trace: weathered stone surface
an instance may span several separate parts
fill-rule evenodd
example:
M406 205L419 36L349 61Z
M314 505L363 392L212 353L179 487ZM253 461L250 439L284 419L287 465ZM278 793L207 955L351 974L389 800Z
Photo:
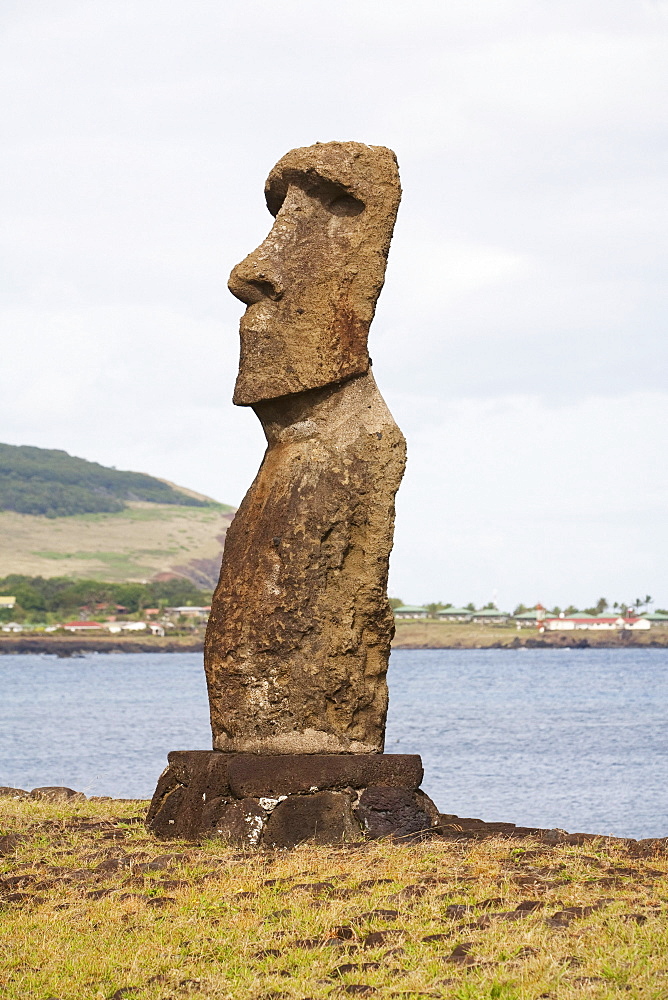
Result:
M79 792L67 787L61 786L43 786L31 790L30 794L31 798L55 801L59 800L86 799L84 793Z
M401 787L417 790L424 775L420 755L351 754L289 755L264 756L247 754L231 755L228 770L229 784L234 796L276 796L323 790L334 790L347 788L360 789L371 785Z
M0 786L0 797L4 797L16 799L24 799L30 797L30 793L22 789L16 788L9 786Z
M355 809L355 815L368 837L373 839L390 836L395 837L406 837L430 831L438 825L439 817L438 811L431 799L423 793L400 788L370 787L363 792Z
M231 755L208 750L199 751L173 751L168 754L169 767L174 777L180 784L189 786L194 793L201 796L230 794L228 771Z
M232 273L230 288L249 305L241 324L241 362L234 402L253 406L269 443L260 471L228 531L219 583L214 596L205 645L205 660L215 749L257 753L371 753L383 749L387 702L386 671L394 623L385 592L394 521L394 499L405 465L405 443L370 375L365 339L380 289L399 196L397 165L390 150L353 143L328 143L291 152L272 170L267 186L268 205L277 218L269 238Z
M227 802L218 799L206 806L203 812L203 836L217 836L229 843L240 846L255 847L259 842L263 830L266 814L257 801L251 798Z
M233 800L257 801L263 815L270 813L280 797L326 790L362 789L370 785L417 789L424 773L419 755L341 755L273 755L229 754L218 751L175 751L168 755L169 765L160 777L146 819L146 826L159 837L196 839L202 836L216 835L218 826L235 827L237 812L223 813ZM229 832L228 839L246 842L240 834Z
M289 797L277 805L268 820L262 840L263 846L289 848L306 841L322 844L333 844L339 842L353 842L362 839L360 825L354 820L351 795L343 792L323 791L314 794Z
M387 256L401 193L396 159L392 150L353 142L330 142L293 150L276 163L268 178L265 189L268 208L276 220L266 240L232 271L228 287L248 307L240 325L241 353L234 403L246 405L322 387L368 371L367 335L384 279Z
M227 775L229 755L210 751L175 751L168 754L169 765L160 777L147 815L146 824L157 836L164 837L198 838L204 829L203 810L207 801L231 796Z
M441 819L434 803L417 788L422 772L420 758L415 755L286 755L274 756L234 755L213 751L171 752L170 765L161 776L146 820L148 828L159 837L194 839L212 836L243 846L290 847L309 839L322 844L387 836L406 837L434 829ZM374 775L388 784L365 787L364 782ZM396 786L403 776L409 783L409 787ZM315 781L305 785L312 778L321 781L320 791ZM361 788L361 793L338 790ZM326 780L330 788L321 788ZM354 805L357 793L360 801Z

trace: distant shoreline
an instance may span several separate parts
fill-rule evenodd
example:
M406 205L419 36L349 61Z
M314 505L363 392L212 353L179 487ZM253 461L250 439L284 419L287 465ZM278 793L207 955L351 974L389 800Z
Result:
M570 649L603 648L611 649L640 648L668 648L668 629L656 629L651 632L613 634L579 630L568 633L541 634L533 629L517 629L489 626L470 627L460 625L424 622L397 622L397 632L392 644L392 649L509 649ZM112 654L117 653L200 653L204 650L202 637L148 637L144 638L109 636L61 636L26 634L0 634L0 655L32 654L54 655L62 659L92 653Z
M61 636L37 637L33 635L14 635L0 638L0 654L45 654L65 658L91 653L149 653L202 652L204 642L199 638L169 639L155 638L138 640L133 638L107 638L102 636L93 638L80 638L76 636Z

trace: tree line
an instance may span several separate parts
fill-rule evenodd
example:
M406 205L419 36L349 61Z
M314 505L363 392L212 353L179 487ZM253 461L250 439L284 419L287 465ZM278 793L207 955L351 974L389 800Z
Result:
M556 606L552 608L545 608L548 614L558 616L562 613L566 616L582 613L598 616L603 616L607 614L611 616L637 616L648 612L655 601L649 594L644 597L626 602L614 602L610 604L606 598L602 597L591 607L579 608L572 604L563 608ZM423 605L429 614L435 617L439 611L455 607L452 603L433 602ZM465 610L472 612L498 609L495 603L490 602L478 609L473 602L460 606ZM516 616L534 610L536 605L527 605L520 603L514 609L511 615ZM390 598L390 604L393 609L404 605L404 601L399 598ZM668 614L666 609L656 609L659 613Z
M12 596L17 599L14 609L0 609L0 619L33 622L47 622L81 616L94 618L111 614L124 616L141 614L144 609L191 605L196 606L209 606L213 592L200 589L187 579L181 578L143 584L134 582L112 583L94 580L75 580L65 577L47 578L13 574L0 579L0 596Z
M188 506L217 506L211 502L188 495L147 474L118 470L72 456L62 450L0 444L0 509L51 518L89 513L112 513L122 511L128 501L140 501Z

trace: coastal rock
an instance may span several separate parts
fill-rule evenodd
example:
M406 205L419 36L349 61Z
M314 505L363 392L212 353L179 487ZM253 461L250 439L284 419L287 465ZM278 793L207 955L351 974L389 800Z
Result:
M0 797L16 799L25 799L30 797L30 793L22 789L16 788L9 786L0 786Z
M205 662L215 749L263 754L372 753L382 751L387 707L386 670L395 622L385 593L394 522L394 499L405 465L405 443L369 372L366 338L380 290L400 193L396 160L390 150L356 143L329 143L292 151L276 165L267 182L267 202L277 221L264 243L231 272L230 289L248 306L241 323L241 361L234 402L253 406L269 442L261 467L228 532L219 583L214 595L205 644Z
M4 857L13 854L18 846L25 838L25 834L14 833L0 834L0 857Z
M62 786L43 786L31 790L30 796L35 799L41 799L50 801L69 800L77 799L82 800L86 799L84 793L76 791L70 788Z

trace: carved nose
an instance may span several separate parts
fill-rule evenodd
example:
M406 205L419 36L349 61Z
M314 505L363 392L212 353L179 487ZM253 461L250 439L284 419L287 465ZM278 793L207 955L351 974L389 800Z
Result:
M233 268L227 285L233 295L248 305L256 303L264 299L277 301L282 297L284 290L280 280L273 270L267 267L266 263L255 260L252 254Z

